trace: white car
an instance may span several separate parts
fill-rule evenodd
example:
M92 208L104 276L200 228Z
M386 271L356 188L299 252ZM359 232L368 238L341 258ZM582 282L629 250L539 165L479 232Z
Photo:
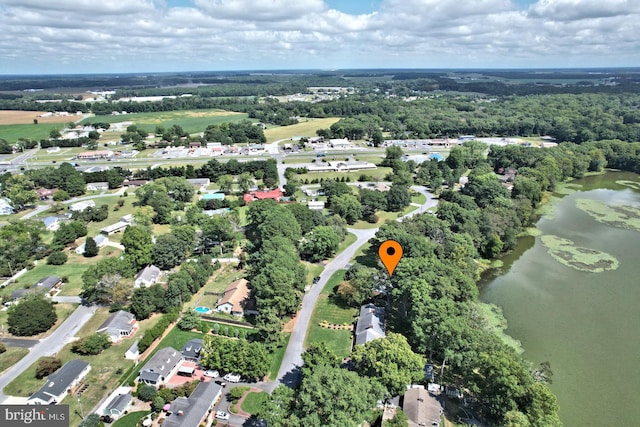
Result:
M217 411L216 414L216 418L222 420L229 420L230 416L230 414L224 411Z
M226 375L222 378L228 382L233 383L238 383L240 380L240 375L232 374L230 373Z
M208 370L204 372L204 376L212 378L218 378L219 376L219 372L215 370Z

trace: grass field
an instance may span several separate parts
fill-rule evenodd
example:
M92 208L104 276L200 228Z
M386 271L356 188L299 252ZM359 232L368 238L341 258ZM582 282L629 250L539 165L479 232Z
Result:
M140 420L145 416L151 412L149 411L137 411L128 414L123 417L119 419L114 423L113 422L112 427L137 427Z
M305 118L303 122L294 125L277 127L267 129L264 131L268 143L283 139L287 139L298 136L309 137L317 137L316 130L330 127L333 124L339 120L339 118Z
M15 364L21 359L28 354L29 350L24 348L12 347L7 347L6 352L0 354L0 373L3 372Z
M43 123L38 125L30 124L22 124L0 125L0 133L1 137L9 142L15 142L21 138L25 138L37 140L44 139L49 139L50 131L54 129L62 130L65 126L65 124L57 123L49 123L47 124ZM72 121L74 119L70 117L68 121Z
M181 126L186 132L191 133L203 132L208 125L217 124L225 122L233 122L248 118L247 114L214 109L207 110L192 110L160 112L140 113L112 116L113 115L91 117L84 120L80 123L85 123L104 122L108 123L131 122L144 129L150 132L154 131L156 126L161 126L166 129L173 125Z
M310 182L315 179L323 179L327 180L334 179L340 179L344 177L349 177L352 182L357 182L359 177L364 174L372 177L374 181L383 181L386 175L392 172L392 169L388 167L379 167L376 169L372 169L359 171L345 172L313 172L297 175L295 175L297 181L304 183L307 179ZM344 160L345 157L334 156L336 160ZM331 162L331 159L327 160Z
M33 124L33 120L36 119L39 124L66 124L73 121L78 120L81 116L60 116L38 117L47 112L41 111L32 111L10 110L0 110L0 125L25 124Z
M339 270L331 277L325 286L316 302L307 334L306 339L306 346L316 343L323 342L342 359L346 357L350 354L352 339L352 331L346 330L335 330L321 327L319 324L324 320L332 324L352 324L357 314L357 309L344 306L334 294L334 289L344 278L345 270Z
M241 409L246 412L252 414L257 414L261 407L263 403L267 400L269 395L265 392L249 392L246 396L241 405Z
M272 359L269 375L269 380L274 381L277 379L277 376L284 357L291 334L289 333L285 333L285 339L283 345L277 348L275 352L270 355Z

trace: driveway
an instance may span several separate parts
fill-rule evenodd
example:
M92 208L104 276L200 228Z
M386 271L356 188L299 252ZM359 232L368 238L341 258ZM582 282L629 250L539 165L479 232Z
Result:
M63 348L67 343L71 341L80 328L92 317L98 307L94 306L83 306L81 305L50 335L31 348L30 352L23 358L0 376L0 404L9 398L3 392L4 388L14 379L22 373L41 357L55 354Z

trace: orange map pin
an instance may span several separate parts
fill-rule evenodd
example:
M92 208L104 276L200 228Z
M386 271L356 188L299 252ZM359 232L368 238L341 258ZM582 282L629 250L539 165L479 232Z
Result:
M385 266L388 272L390 277L391 277L396 267L401 259L403 254L403 250L401 246L397 241L393 240L387 240L380 245L378 252L379 256L381 260Z

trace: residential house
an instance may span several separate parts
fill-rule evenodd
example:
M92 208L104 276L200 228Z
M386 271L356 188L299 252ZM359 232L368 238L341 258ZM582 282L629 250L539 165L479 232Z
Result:
M373 304L366 304L361 307L360 314L357 322L355 334L355 345L364 344L375 339L386 337L384 325L384 307L377 307Z
M183 359L189 361L199 362L201 357L201 353L203 341L202 339L192 339L186 343L183 347L181 351Z
M36 191L37 195L40 200L45 200L50 199L53 195L55 191L55 189L38 188Z
M101 248L105 246L109 243L109 239L105 236L100 234L94 237L93 238L95 243L98 248ZM85 250L86 242L76 248L75 251L78 255L80 255L84 254Z
M81 381L88 373L92 367L86 362L79 359L75 359L68 362L57 371L49 376L45 384L27 400L28 404L40 405L59 404Z
M94 182L90 183L87 183L86 188L87 191L99 191L108 190L109 186L108 182Z
M98 150L94 151L88 151L79 153L77 156L78 159L91 160L98 159L102 159L112 157L114 154L114 152L110 150Z
M187 181L199 190L201 191L205 191L210 184L210 179L208 178L195 178L193 179L187 179Z
M146 180L125 180L123 183L123 187L130 188L140 187L148 183L150 181Z
M153 265L149 265L139 272L136 277L134 283L134 288L144 287L148 287L158 282L162 275L162 271L157 267Z
M91 207L95 207L96 205L94 200L87 200L79 202L69 205L69 210L76 212L80 212L85 210L86 208Z
M120 218L120 222L125 222L131 224L134 222L134 219L132 214L128 214Z
M46 229L50 231L55 231L59 229L60 225L60 218L53 216L49 216L42 219Z
M421 385L409 385L404 395L403 410L407 417L409 427L428 426L439 426L441 421L442 407L440 403L435 397L431 396L427 390Z
M308 208L311 210L323 210L325 206L325 202L323 201L309 201L308 204Z
M182 359L182 355L176 350L170 347L166 347L159 350L144 366L140 371L139 376L140 381L148 385L156 386L157 387L164 384L168 379L172 375L176 372L180 362Z
M11 202L9 199L5 198L0 198L0 215L9 215L13 213L14 211L13 207L11 206Z
M200 383L188 398L183 397L179 397L172 402L170 411L162 424L163 427L197 427L203 425L209 425L213 416L212 410L220 399L222 395L223 388L219 385L212 381Z
M120 221L116 222L116 223L106 226L99 231L103 234L110 235L120 232L126 229L130 224L126 222Z
M245 278L232 282L225 290L223 296L218 302L216 306L217 311L240 316L247 314L258 314L250 297L250 292L249 283Z
M109 315L109 316L96 331L98 333L104 333L108 334L112 342L118 342L123 338L133 336L138 328L138 323L136 320L134 315L128 312L120 310Z
M351 147L351 143L345 138L341 139L330 139L329 144L332 148L339 149L344 149L349 148Z
M131 346L125 353L124 357L128 360L138 360L139 356L140 356L138 344L139 344L139 340L136 340Z
M244 201L248 204L252 201L257 200L274 199L272 200L279 201L283 197L283 193L281 189L278 188L273 190L267 191L253 191L247 194L244 194L243 197Z
M131 392L127 392L127 393L116 395L107 406L104 411L104 415L109 415L115 418L122 416L127 410L132 400L132 396Z
M48 292L52 292L60 287L62 283L61 279L55 276L48 276L41 279L33 285L27 288L20 289L12 292L11 297L13 300L17 300L23 298L27 293L34 292L45 294Z

